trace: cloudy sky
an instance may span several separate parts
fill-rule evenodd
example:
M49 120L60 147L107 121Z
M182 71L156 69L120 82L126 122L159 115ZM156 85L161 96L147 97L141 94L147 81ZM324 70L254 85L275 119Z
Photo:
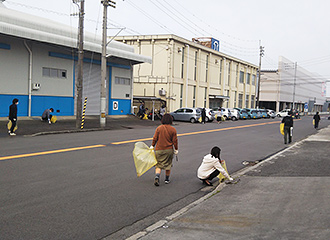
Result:
M262 60L262 69L277 69L279 56L284 56L309 71L317 73L330 80L330 0L214 0L203 1L191 0L116 0L116 8L108 8L108 35L113 35L117 33L119 28L125 28L119 35L174 34L190 40L194 37L213 37L220 40L220 51L235 57L257 64L259 57L259 43L264 46L265 54ZM78 7L70 0L5 0L4 5L9 8L44 17L76 27L78 23L78 17L70 15L78 12ZM85 29L90 32L101 35L103 9L100 0L85 0Z

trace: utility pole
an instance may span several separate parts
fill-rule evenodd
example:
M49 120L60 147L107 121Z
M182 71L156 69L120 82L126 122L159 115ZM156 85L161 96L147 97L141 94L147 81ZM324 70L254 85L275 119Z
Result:
M79 24L78 43L78 58L77 71L76 92L77 90L76 97L76 128L80 128L81 124L82 114L82 101L83 81L83 60L84 54L83 47L84 35L83 37L84 21L84 0L80 0ZM73 0L74 3L78 2L77 0Z
M258 82L257 93L257 97L256 108L259 108L260 94L260 88L261 72L261 58L263 57L264 53L264 47L261 46L261 43L259 43L260 47L259 65L258 72Z
M104 128L106 125L106 91L107 87L106 84L107 80L106 82L107 75L106 77L107 67L106 51L107 43L107 7L110 6L114 8L116 3L114 1L108 0L104 0L100 2L102 3L104 8L103 15L103 27L102 44L102 48L101 69L101 82L100 113L100 127Z
M295 108L295 95L296 81L297 66L297 62L295 62L295 71L294 78L293 93L293 106L292 110L296 109Z

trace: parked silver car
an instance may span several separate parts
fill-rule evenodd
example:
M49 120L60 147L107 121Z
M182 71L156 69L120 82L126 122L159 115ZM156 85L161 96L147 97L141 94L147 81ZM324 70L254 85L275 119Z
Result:
M173 118L174 121L189 121L192 123L193 123L197 122L200 117L201 117L201 113L199 109L193 108L180 108L175 111L170 113L170 114Z

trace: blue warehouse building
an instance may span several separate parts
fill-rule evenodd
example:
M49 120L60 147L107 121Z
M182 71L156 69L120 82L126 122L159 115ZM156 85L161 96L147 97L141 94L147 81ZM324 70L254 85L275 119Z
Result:
M9 107L14 97L19 99L18 116L40 116L45 109L52 107L58 116L68 116L75 115L76 109L75 97L76 93L75 84L77 65L77 29L46 19L15 11L7 8L0 1L0 106L0 117L8 116ZM133 65L152 62L151 58L134 53L133 47L113 40L107 47L107 93L107 115L123 115L132 113L133 93ZM88 97L86 115L100 115L101 67L101 37L88 33L84 33L84 53L83 98Z

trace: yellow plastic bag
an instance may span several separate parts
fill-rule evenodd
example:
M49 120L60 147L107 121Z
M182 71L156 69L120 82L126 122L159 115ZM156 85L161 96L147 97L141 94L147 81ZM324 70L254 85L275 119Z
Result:
M219 181L220 182L221 182L225 179L227 178L221 173L218 175ZM225 160L222 160L221 162L221 166L224 168L227 173L228 173L226 165Z
M56 116L52 116L51 121L50 119L51 123L56 123L57 119L57 117Z
M137 175L139 177L142 175L151 168L157 163L154 151L149 148L144 142L136 142L135 145L133 152L134 161L136 169Z
M201 124L202 121L202 117L199 117L198 120Z
M144 114L143 119L145 120L149 119L148 118L147 114Z
M9 122L8 121L7 126L8 130L10 130L12 126L12 123L10 119ZM14 132L18 129L17 122L16 125L14 129L13 128L13 132Z
M280 126L280 132L283 136L284 134L284 123L281 123Z
M315 119L313 119L313 126L315 126Z

